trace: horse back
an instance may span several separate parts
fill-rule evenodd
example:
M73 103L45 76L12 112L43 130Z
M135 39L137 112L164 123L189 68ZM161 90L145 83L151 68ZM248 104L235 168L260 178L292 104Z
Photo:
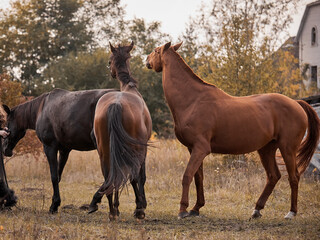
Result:
M59 146L69 149L82 150L91 150L95 148L90 136L91 131L92 131L95 108L96 104L101 96L109 92L115 91L110 89L100 90L70 91L59 89L55 89L46 97L41 115L38 117L36 125L36 130L39 137L42 142L49 145L56 144Z

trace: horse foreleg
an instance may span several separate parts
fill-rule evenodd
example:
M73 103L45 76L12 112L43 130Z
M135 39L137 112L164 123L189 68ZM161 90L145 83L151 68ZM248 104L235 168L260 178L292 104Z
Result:
M145 197L145 192L144 188L146 180L146 175L145 160L141 166L141 168L140 170L138 183L139 185L139 191L142 198L142 206L145 210L147 206L146 195Z
M59 179L58 172L57 153L57 148L50 146L44 145L44 151L47 157L49 163L51 176L51 179L53 187L53 192L52 203L50 207L50 213L56 213L58 210L59 205L60 207L61 200L59 190Z
M263 191L258 200L256 204L255 209L252 214L252 218L258 218L262 216L260 212L261 209L263 209L268 198L272 192L276 184L279 180L281 178L281 174L276 163L275 156L276 150L277 148L275 143L273 141L258 151L262 164L265 169L267 177L267 182Z
M61 176L66 163L67 162L70 151L71 150L59 150L59 158L58 167L59 179L59 183L61 180Z
M189 213L190 216L199 216L199 212L200 208L204 206L205 204L204 192L203 185L203 178L204 180L203 171L203 163L201 163L201 164L197 172L196 172L194 177L196 189L197 195L197 200L195 205L191 211Z
M183 176L182 185L182 195L180 203L180 209L179 213L178 218L183 218L189 216L187 209L189 205L189 188L193 178L200 167L204 158L210 153L210 145L206 148L207 144L199 142L198 141L198 145L195 146L192 150L191 156L184 174Z

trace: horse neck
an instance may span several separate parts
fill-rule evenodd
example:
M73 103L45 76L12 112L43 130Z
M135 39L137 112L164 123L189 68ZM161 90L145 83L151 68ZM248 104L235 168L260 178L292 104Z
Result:
M208 95L210 95L210 99L214 100L215 98L218 99L229 97L230 96L215 86L207 83L200 79L191 69L180 56L179 54L172 49L168 49L168 51L162 56L164 64L162 74L162 78L164 93L168 102L170 109L177 109L182 110L187 108L193 104L196 103L198 98L204 98Z
M37 98L27 102L19 105L13 109L15 115L15 119L17 123L21 128L26 129L35 129L36 121L40 107L43 106L43 99L46 94L43 94Z
M124 71L120 73L117 73L117 79L119 80L120 84L120 91L123 92L129 92L137 95L141 97L142 97L137 88L136 82L132 77L128 71Z

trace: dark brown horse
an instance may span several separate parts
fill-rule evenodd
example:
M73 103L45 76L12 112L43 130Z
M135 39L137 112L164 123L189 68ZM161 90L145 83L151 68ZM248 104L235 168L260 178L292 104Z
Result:
M48 93L45 93L35 99L19 105L10 110L7 106L3 106L8 115L7 120L7 126L10 131L10 135L4 140L3 151L6 156L12 156L12 151L20 139L24 137L27 129L32 129L36 130L37 135L42 143L49 163L52 183L54 192L50 209L51 213L57 212L59 206L61 202L59 190L59 184L63 170L68 158L69 154L72 149L86 151L95 149L94 139L90 135L93 128L93 121L96 104L100 97L105 94L116 90L96 90L78 91L72 92L60 89L56 89ZM59 162L56 158L59 151Z
M157 72L162 72L162 80L165 96L174 118L176 135L180 142L187 147L191 156L182 179L183 190L180 204L179 219L191 215L199 215L199 210L205 203L203 191L203 172L202 163L204 158L211 153L236 154L243 154L257 150L267 174L267 183L261 195L256 204L252 217L256 218L261 216L260 212L281 176L275 160L276 149L280 149L287 169L291 190L291 209L285 218L293 218L297 212L298 183L301 175L307 167L316 148L319 137L319 119L313 109L303 101L296 101L279 94L265 94L242 97L234 97L227 94L215 86L207 83L202 80L193 72L176 51L182 43L173 46L169 43L155 49L147 58L147 67ZM197 201L191 212L187 213L189 188L194 176L197 193ZM308 127L308 133L304 141L302 140Z
M137 81L131 77L129 67L130 52L133 47L133 43L128 46L119 46L115 48L110 44L112 53L110 59L110 63L111 75L119 80L121 92L116 92L107 94L101 97L97 104L94 119L94 132L101 164L101 169L105 179L104 183L95 194L90 205L91 208L96 209L96 203L100 201L103 194L108 196L110 212L109 215L110 220L115 219L119 213L118 191L125 185L127 181L130 181L136 195L136 201L137 207L134 215L138 218L145 218L144 210L146 207L144 188L146 178L144 169L147 150L147 143L151 135L152 125L151 118L147 107L142 97L137 88ZM115 203L112 198L113 191L115 191Z

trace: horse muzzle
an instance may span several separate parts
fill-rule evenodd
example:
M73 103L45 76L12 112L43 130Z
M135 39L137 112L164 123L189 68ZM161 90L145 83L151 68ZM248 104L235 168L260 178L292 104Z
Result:
M146 62L146 66L148 69L152 69L152 67L147 58Z
M6 148L3 150L3 154L7 157L11 157L13 155L13 151L10 149Z

